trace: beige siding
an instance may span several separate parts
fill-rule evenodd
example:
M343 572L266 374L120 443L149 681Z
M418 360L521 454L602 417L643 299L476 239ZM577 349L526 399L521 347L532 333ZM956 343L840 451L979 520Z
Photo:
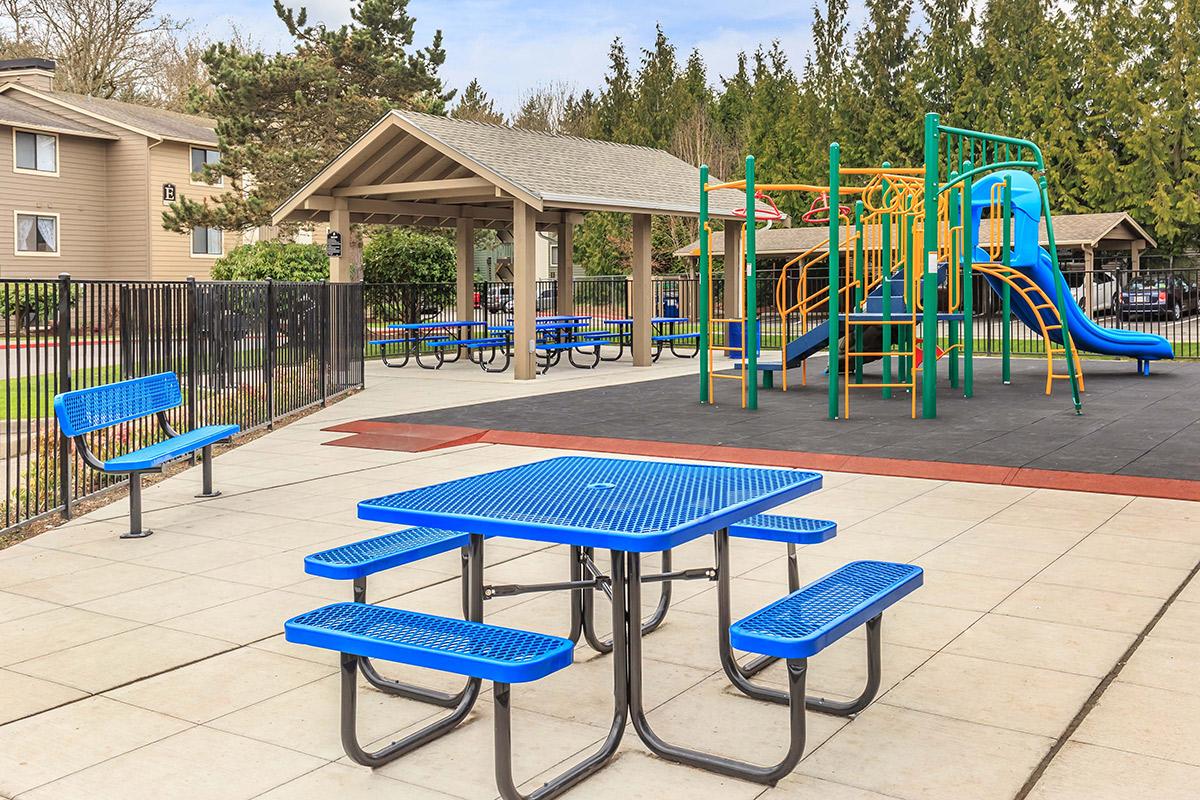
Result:
M107 170L107 141L61 135L58 144L58 176L15 173L13 169L13 129L0 125L0 277L52 277L66 271L79 278L108 278L108 227L107 198L109 177ZM15 217L16 210L58 215L59 255L15 255Z
M148 139L138 134L127 134L108 145L108 239L109 243L108 276L115 279L146 279L150 277L151 250L149 238L150 216L159 212L148 203L145 189L149 168Z
M150 148L150 174L148 192L150 203L150 237L152 252L152 278L158 280L181 280L191 275L201 280L208 279L215 257L192 257L190 236L173 233L162 228L162 187L166 182L175 184L179 195L198 201L206 197L214 197L223 192L224 188L195 185L191 182L190 159L190 145L167 141ZM237 233L224 232L224 249L227 253L235 246L239 238Z

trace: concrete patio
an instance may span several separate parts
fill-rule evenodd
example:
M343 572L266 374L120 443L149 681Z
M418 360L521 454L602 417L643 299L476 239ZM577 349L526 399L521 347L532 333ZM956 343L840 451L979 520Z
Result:
M348 762L338 739L338 666L328 653L287 644L280 635L285 618L350 594L349 586L303 574L304 554L389 530L355 518L355 502L364 498L557 455L553 450L480 443L419 454L321 446L345 435L320 429L341 422L689 374L696 364L667 359L650 370L612 365L587 373L565 370L522 384L458 364L436 373L369 368L368 390L221 456L214 467L221 498L198 502L199 471L189 470L145 491L149 539L120 541L127 503L117 502L0 553L0 796L16 800L88 800L381 798L486 800L495 796L490 696L486 695L460 730L375 772ZM852 722L810 713L807 755L793 775L771 788L715 776L652 758L630 731L617 761L566 797L866 800L884 798L1103 800L1138 794L1159 799L1194 797L1200 772L1200 584L1187 584L1200 558L1200 503L829 472L823 490L783 510L838 520L838 538L801 551L802 578L812 579L858 557L910 561L926 568L925 586L884 616L884 683L877 701ZM737 695L719 669L713 584L680 582L667 623L645 640L650 720L667 738L761 762L773 760L786 744L786 711ZM573 668L513 690L516 774L529 791L602 741L610 712L611 665L582 645ZM371 601L434 613L458 613L458 557L450 553L371 579ZM735 613L745 613L785 594L783 545L738 540L733 551ZM565 580L565 549L496 538L486 544L486 581ZM560 634L566 631L568 597L562 593L494 599L484 607L488 622ZM359 706L363 741L389 740L440 714L439 709L365 690ZM861 631L812 660L809 691L842 698L855 692L864 675ZM702 540L677 551L676 566L711 564L710 544ZM448 689L457 682L413 670L410 676Z

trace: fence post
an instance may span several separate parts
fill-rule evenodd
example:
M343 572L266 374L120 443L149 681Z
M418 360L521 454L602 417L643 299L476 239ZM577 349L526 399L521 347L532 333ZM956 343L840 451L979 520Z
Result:
M276 325L274 281L269 277L266 282L266 343L264 355L264 363L266 370L267 405L268 429L273 429L275 418L275 399L274 390L275 354L277 334Z
M329 334L330 318L330 310L332 287L328 281L324 281L322 286L319 316L320 340L320 367L321 403L322 407L327 406L328 389L331 376L330 371L330 350L331 338Z
M198 424L197 413L198 379L198 307L198 286L194 276L188 276L187 281L188 288L187 303L187 339L186 343L188 399L187 408L187 421L189 430L195 430ZM190 457L191 463L196 464L196 454L194 451Z
M70 307L71 279L69 273L60 273L58 278L57 317L56 322L58 337L58 374L57 393L71 391L71 330ZM60 496L64 518L70 519L72 498L70 441L59 428L59 476Z

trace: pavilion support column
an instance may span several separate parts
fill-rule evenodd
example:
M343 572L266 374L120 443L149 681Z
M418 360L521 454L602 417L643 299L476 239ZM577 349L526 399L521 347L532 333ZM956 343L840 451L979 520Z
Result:
M536 282L536 210L518 199L513 199L514 210L513 229L514 243L512 292L514 309L513 318L514 329L513 352L515 375L516 380L528 380L536 377L536 361L534 352L536 316L535 290Z
M470 320L474 318L474 220L469 218L461 218L456 221L456 279L457 319L462 320Z
M653 307L651 272L651 216L644 214L633 214L632 219L632 279L631 283L632 301L632 343L634 366L650 366L652 362L651 349L651 323Z
M334 198L334 206L329 215L329 230L340 234L342 255L330 257L330 282L350 282L355 278L352 274L351 233L349 202L346 198Z
M565 220L557 225L558 260L556 281L557 313L561 315L569 315L574 314L574 280L573 257L573 238L574 224Z
M1092 316L1093 309L1094 279L1094 247L1090 245L1083 245L1082 249L1084 257L1083 309L1086 315Z
M1146 241L1138 239L1131 242L1130 247L1130 254L1131 260L1130 264L1132 273L1136 274L1140 272L1140 260L1142 252L1146 247Z
M723 262L724 268L723 313L718 316L726 318L736 318L740 316L739 303L739 296L741 289L741 269L740 271L742 225L736 221L726 221L724 232L724 255Z

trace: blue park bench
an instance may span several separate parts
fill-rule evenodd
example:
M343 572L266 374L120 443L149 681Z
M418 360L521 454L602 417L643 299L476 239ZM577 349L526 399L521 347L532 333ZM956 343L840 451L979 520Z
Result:
M160 471L164 463L202 450L203 492L197 497L214 497L220 495L212 489L212 445L229 439L241 430L238 425L208 425L183 433L176 431L170 423L166 412L182 405L183 401L178 378L173 372L159 374L58 394L54 399L54 407L59 426L64 436L71 437L83 461L90 467L107 474L127 474L130 482L130 530L120 538L142 538L153 532L142 528L141 513L141 473ZM153 444L104 460L96 456L87 443L87 434L154 414L159 429L167 438Z

